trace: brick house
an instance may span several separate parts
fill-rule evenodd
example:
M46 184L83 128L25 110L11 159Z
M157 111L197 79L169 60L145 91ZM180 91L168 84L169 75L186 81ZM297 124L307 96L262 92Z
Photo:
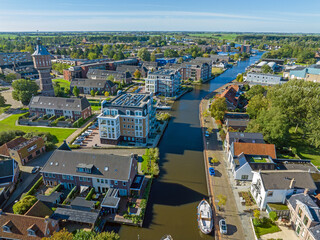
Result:
M66 118L70 118L74 120L81 118L85 119L92 115L91 106L89 102L86 98L70 98L54 97L38 96L34 96L31 100L29 104L29 111L31 115L40 116L46 115L51 116L55 115L57 117L65 116Z
M132 76L129 71L124 72L120 71L104 70L100 69L89 69L88 73L87 71L87 76L89 79L96 80L106 80L109 78L107 77L113 76L115 82L125 83L126 84L130 84L132 81Z
M49 159L41 171L43 176L43 180L46 185L54 186L60 183L67 189L71 189L75 186L79 187L91 187L95 188L95 191L99 193L105 193L110 188L119 189L119 196L127 196L130 192L130 187L137 173L137 155L125 156L121 156L105 154L98 154L60 150L56 150Z
M117 88L116 84L109 80L97 80L76 78L76 79L71 80L70 89L71 93L76 85L78 89L81 94L90 94L92 89L94 92L98 92L99 94L103 94L103 92L110 92L108 93L113 94L116 92Z
M10 142L3 144L0 148L0 154L7 156L9 156L18 162L19 164L24 165L28 162L44 153L45 151L45 144L43 138L36 136L35 136L30 139L22 138L24 137L19 137L10 141Z

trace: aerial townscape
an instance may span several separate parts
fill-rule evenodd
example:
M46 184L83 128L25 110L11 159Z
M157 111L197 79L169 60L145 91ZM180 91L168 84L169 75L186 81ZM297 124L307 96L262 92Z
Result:
M320 27L319 16L320 1L270 1L265 4L232 0L227 5L216 1L167 1L161 2L138 0L134 2L126 0L113 3L105 1L30 1L1 2L0 15L0 240L190 240L207 239L228 240L320 240ZM280 11L266 8L268 4L284 9Z

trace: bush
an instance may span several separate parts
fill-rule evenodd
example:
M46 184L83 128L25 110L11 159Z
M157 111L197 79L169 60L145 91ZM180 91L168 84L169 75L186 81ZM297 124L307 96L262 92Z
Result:
M37 201L37 199L36 197L31 195L28 195L13 205L12 209L13 209L14 214L23 214L27 212Z
M84 121L82 117L80 118L73 123L73 127L81 127L81 126L84 122Z
M97 201L95 204L95 208L98 209L101 203L99 202L101 201Z
M76 193L77 187L76 185L69 193L66 198L62 204L65 205L67 204L74 195Z
M27 195L33 195L36 191L41 185L43 182L43 176L41 176L38 180L31 188L26 194Z
M70 145L69 147L72 149L79 149L80 147L80 145Z
M60 184L59 184L52 189L51 190L49 193L49 195L56 191L60 191L58 190L60 189L62 185Z
M91 200L94 193L95 193L95 189L93 188L91 188L91 189L87 195L85 199L86 200Z
M0 145L4 145L3 144L8 142L19 136L21 136L25 135L25 132L18 130L11 130L7 131L1 131L0 134Z
M269 214L269 218L273 221L276 221L278 218L277 213L275 211L271 211Z

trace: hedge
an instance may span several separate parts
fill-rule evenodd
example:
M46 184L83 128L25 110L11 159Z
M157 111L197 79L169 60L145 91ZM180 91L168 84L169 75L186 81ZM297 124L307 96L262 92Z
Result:
M62 204L65 205L69 202L68 201L72 198L76 191L77 187L76 185L69 193L66 198Z
M90 201L91 200L94 193L95 193L95 189L93 188L92 188L91 189L87 195L85 199L85 200L89 200Z
M42 175L39 179L31 188L26 194L27 195L33 195L43 182L43 177Z
M54 187L54 188L50 190L49 195L50 195L54 192L59 191L59 189L60 189L62 185L60 184L58 184L58 185Z
M12 209L13 209L14 214L23 214L27 212L37 201L37 198L35 196L29 195L30 196L26 196L19 201L13 205Z

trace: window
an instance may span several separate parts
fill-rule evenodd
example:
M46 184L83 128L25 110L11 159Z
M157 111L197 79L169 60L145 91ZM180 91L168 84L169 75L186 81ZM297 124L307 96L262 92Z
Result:
M83 177L79 177L79 181L83 181Z
M306 226L308 224L309 220L307 216L304 216L303 222Z
M241 178L241 180L248 180L248 175L242 175Z
M123 182L123 186L126 186L126 182Z
M73 180L73 176L70 176L70 180Z
M126 115L130 115L130 110L126 110Z
M2 227L4 232L11 233L11 231L10 227L6 226L4 226Z
M100 181L100 179L97 179L98 184Z
M118 181L115 180L114 183L114 185L118 185Z
M268 191L267 195L268 197L272 197L273 195L273 191Z
M28 235L31 236L35 236L35 232L33 230L29 229L26 231L28 231Z
M302 212L301 208L299 208L298 211L298 215L301 219Z

